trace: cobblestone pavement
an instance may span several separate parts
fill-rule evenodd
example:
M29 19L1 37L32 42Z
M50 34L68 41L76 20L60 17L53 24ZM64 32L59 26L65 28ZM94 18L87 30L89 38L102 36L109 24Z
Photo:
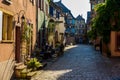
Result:
M40 71L40 73L35 76L32 80L120 80L120 59L116 58L112 58L112 59L104 57L98 52L94 51L94 48L92 46L86 45L79 45L71 47L71 49L67 50L63 56L62 56L54 62L47 66L44 70Z

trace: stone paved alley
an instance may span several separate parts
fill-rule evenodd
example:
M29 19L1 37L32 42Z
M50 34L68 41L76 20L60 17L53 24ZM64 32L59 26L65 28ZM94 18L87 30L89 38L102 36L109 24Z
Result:
M66 53L54 62L47 66L44 70L38 71L38 74L31 80L120 80L120 59L116 58L107 58L102 56L99 52L95 51L93 47L89 45L75 45L77 46L72 46L70 49L65 52Z

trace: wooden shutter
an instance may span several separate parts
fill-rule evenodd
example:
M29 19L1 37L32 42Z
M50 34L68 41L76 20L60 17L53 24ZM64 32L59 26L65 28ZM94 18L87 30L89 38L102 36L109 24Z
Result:
M2 25L3 19L2 21L3 13L4 12L0 11L0 42L2 39Z
M40 9L41 10L42 9L41 5L42 7L41 2L41 0L37 0L39 1L38 4L39 2L38 6Z
M44 12L44 0L42 0L42 9Z
M36 3L36 0L33 0L33 5L37 4Z
M48 5L46 3L46 14L48 17Z

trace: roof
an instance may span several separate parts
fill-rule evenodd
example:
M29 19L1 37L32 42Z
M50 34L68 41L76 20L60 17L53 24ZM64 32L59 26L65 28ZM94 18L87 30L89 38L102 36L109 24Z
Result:
M74 20L75 18L71 12L70 13L73 18Z
M77 20L86 20L80 15L78 15L76 19Z
M57 2L55 2L55 4L61 7L63 12L66 13L71 11L60 1Z
M50 6L54 7L56 10L61 11L62 10L60 6L56 5L53 1L50 1Z

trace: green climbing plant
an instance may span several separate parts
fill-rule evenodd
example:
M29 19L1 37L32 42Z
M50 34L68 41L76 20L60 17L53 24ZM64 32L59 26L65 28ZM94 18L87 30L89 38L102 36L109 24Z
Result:
M55 22L49 22L48 25L49 30L50 28L50 33L51 33L55 32L53 30L56 28L54 27L58 24Z
M49 4L51 0L48 0Z
M37 58L32 58L31 60L27 62L27 66L28 68L32 68L32 70L34 70L38 69L38 68L43 66L42 63L39 62Z
M21 49L23 50L21 50L24 55L25 53L27 57L29 53L30 41L31 34L32 28L30 26L30 24L29 26L25 20L22 24L23 26L21 33L22 31L21 40L22 44L22 48Z
M32 30L30 26L29 28L29 25L25 22L23 23L24 27L22 33L22 41L30 42L29 41L31 35L29 34L31 31Z
M103 40L105 43L109 43L110 39L110 32L114 30L115 31L119 31L120 29L120 0L106 0L105 3L101 3L96 5L94 9L97 15L93 18L92 23L92 28L94 28L94 31L95 29L97 35L100 36L102 36ZM115 24L112 24L113 23Z

